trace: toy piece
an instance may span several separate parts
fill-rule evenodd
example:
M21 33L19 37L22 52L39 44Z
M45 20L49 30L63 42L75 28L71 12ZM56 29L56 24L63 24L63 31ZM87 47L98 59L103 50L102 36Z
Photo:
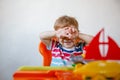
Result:
M87 64L82 66L77 65L76 68L77 67L75 70L74 71L75 75L74 73L75 76L81 78L76 80L120 80L120 63L113 61L106 60L102 60L100 61L96 61L90 62ZM79 66L78 68L77 66Z
M58 70L71 71L75 68L73 67L67 67L61 66L63 67L57 66L58 67L52 66L22 66L17 70L20 71L43 71L54 70Z
M73 69L75 68L71 67L50 67L46 66L42 67L41 65L41 67L33 66L23 66L21 67L15 72L13 76L13 80L74 80L72 74L73 76Z
M113 39L109 37L108 38L108 42L105 42L104 39L105 41L104 36L105 38L104 33L104 29L102 29L94 38L91 42L87 48L85 58L86 59L101 60L120 60L120 49ZM100 34L103 33L103 40L101 43L100 40ZM102 50L100 50L100 47L102 47ZM108 46L108 48L104 47L107 46Z

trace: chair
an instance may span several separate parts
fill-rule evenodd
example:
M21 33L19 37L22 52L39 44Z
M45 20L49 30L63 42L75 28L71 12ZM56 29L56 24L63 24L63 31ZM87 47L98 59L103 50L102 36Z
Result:
M51 52L51 50L47 50L46 45L42 42L40 40L39 47L39 51L40 53L43 57L43 66L50 66L52 57Z

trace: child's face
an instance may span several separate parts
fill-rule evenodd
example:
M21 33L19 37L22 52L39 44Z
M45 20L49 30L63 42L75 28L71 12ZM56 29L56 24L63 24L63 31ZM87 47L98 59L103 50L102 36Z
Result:
M73 48L76 44L76 38L78 37L79 33L79 32L74 26L70 26L67 28L67 32L65 29L65 33L67 34L64 34L65 36L61 38L59 38L59 41L62 45L63 46L67 48Z

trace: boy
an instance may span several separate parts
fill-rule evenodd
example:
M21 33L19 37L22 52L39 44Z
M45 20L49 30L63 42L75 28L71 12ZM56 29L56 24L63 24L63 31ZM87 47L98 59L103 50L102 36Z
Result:
M89 44L93 37L90 35L80 33L78 27L79 26L77 21L74 17L68 16L64 15L66 16L62 16L57 19L54 25L54 29L56 30L52 31L47 31L40 34L40 40L46 45L49 50L51 50L52 56L51 66L71 66L71 65L82 61L84 62L81 55L83 51L83 47L87 44ZM52 38L57 38L55 39Z

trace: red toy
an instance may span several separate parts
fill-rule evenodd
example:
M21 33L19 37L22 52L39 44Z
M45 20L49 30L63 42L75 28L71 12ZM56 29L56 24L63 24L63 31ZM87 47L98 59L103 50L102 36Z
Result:
M120 48L119 47L112 38L108 36L108 42L105 42L105 38L104 29L102 29L94 38L90 44L89 43L89 47L87 47L85 59L101 60L120 60ZM100 34L102 37L102 41L100 41ZM104 35L101 35L102 34Z

